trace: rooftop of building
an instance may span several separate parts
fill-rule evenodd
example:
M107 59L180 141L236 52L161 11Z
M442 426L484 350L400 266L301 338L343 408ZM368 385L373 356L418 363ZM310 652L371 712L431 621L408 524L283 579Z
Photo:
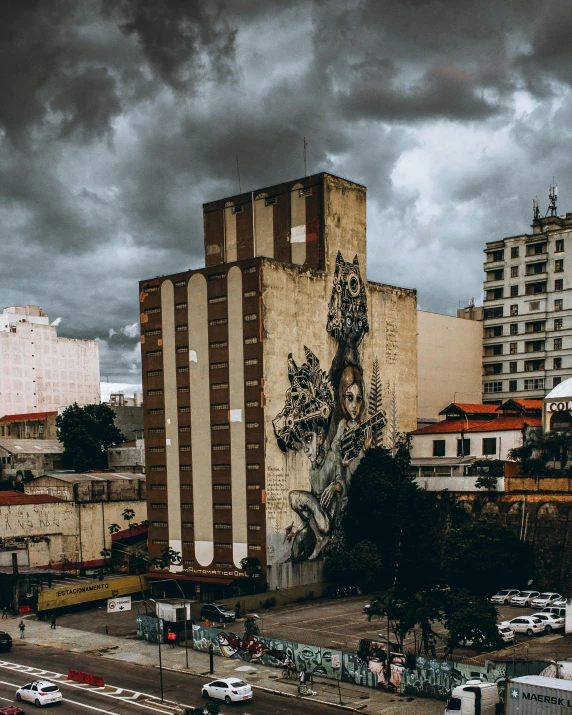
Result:
M58 414L58 411L49 411L47 412L27 413L19 414L5 415L2 417L0 417L0 423L13 422L36 421L46 419L54 416Z
M545 396L544 401L559 399L562 399L567 401L572 399L572 378L568 378L555 387Z
M44 477L48 477L72 484L83 482L127 481L131 481L145 479L146 475L143 473L102 472L96 472L78 473L67 470L47 470L42 477L37 477L35 481Z
M63 445L57 440L49 440L0 438L0 447L12 454L61 454L63 451Z
M51 495L43 494L30 494L17 491L0 491L0 506L19 505L57 503L68 503L62 499Z
M472 433L522 430L526 427L539 427L543 424L540 416L506 416L500 415L494 419L478 420L474 420L468 421L464 419L441 421L410 432L409 435L460 433Z
M448 405L438 413L441 415L446 415L452 413L475 414L491 414L496 412L499 406L495 404L469 403L455 403L455 402Z

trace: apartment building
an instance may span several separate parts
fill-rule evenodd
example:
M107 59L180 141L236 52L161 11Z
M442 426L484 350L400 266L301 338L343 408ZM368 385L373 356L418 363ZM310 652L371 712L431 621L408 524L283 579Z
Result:
M543 398L548 391L572 375L572 256L565 257L572 252L572 212L562 216L537 217L532 222L532 233L509 237L486 244L484 269L486 274L484 285L483 402L502 402L510 398Z
M416 427L417 359L416 291L366 281L366 189L358 184L325 173L204 204L205 268L140 281L145 438L150 556L158 556L169 547L181 556L169 566L170 573L203 599L231 595L234 582L246 576L241 564L246 557L260 565L256 577L273 589L322 581L323 550L347 507L350 479L366 449L373 444L392 444L398 434ZM148 576L164 578L164 570L154 569Z

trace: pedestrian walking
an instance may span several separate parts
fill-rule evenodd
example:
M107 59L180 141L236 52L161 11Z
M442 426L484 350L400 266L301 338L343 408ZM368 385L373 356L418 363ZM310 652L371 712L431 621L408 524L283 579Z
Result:
M20 633L20 638L23 639L25 638L25 624L23 620L21 620L18 626Z
M241 609L241 605L239 601L237 601L237 603L235 605L235 614L237 621L240 617Z
M2 619L6 618L7 620L8 616L8 606L4 604L2 614Z
M56 629L56 615L57 614L53 613L51 615L51 622L50 629Z
M303 686L306 684L307 673L304 667L302 667L299 676L300 685Z

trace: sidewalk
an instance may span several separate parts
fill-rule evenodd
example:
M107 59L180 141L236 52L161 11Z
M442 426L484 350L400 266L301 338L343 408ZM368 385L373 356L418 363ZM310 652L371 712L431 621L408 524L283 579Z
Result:
M150 667L158 667L158 646L144 641L92 633L80 630L58 626L55 630L50 628L50 621L39 621L32 617L26 617L25 642L40 646L58 648L68 651L88 654ZM296 696L297 682L282 679L280 669L248 664L241 661L214 656L214 676L209 675L209 655L189 649L189 671L185 667L185 647L171 648L166 644L161 646L163 668L203 676L206 682L217 677L239 677L248 682L255 688L262 688L284 695ZM417 699L394 695L341 682L341 693L343 705L348 709L368 715L391 715L405 712L409 715L442 715L445 706L443 702L429 699ZM338 682L320 678L313 681L313 689L318 693L310 699L339 706ZM0 629L7 631L13 638L15 651L22 646L17 628L20 618L11 617L0 624ZM9 653L3 658L9 661Z

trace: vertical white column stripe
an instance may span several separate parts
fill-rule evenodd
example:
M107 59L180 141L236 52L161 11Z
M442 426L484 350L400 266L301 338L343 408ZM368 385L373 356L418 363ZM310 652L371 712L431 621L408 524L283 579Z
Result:
M188 319L191 428L194 526L195 542L195 558L201 566L210 565L214 557L212 489L211 438L209 370L208 317L207 284L204 274L195 273L188 282Z
M274 258L274 221L273 217L274 209L274 204L265 205L266 194L260 198L256 198L253 205L256 241L256 255Z
M244 388L244 348L243 325L242 270L235 265L228 273L228 322L229 368L230 422L231 450L232 508L233 560L236 567L240 567L240 561L248 556L247 539L246 469L246 444L244 414L245 407Z
M180 554L182 550L180 488L177 398L175 332L174 289L172 281L166 279L161 286L163 361L165 417L165 430L167 485L168 526L169 534L169 546ZM172 571L182 570L182 564L170 566Z
M224 260L228 263L233 262L237 260L237 239L236 214L233 213L232 208L233 204L229 201L225 206L224 212L225 232L225 255Z
M300 195L300 190L303 188L301 184L297 184L292 189L290 193L291 209L291 227L290 231L291 253L291 260L293 264L303 265L306 259L306 198Z

